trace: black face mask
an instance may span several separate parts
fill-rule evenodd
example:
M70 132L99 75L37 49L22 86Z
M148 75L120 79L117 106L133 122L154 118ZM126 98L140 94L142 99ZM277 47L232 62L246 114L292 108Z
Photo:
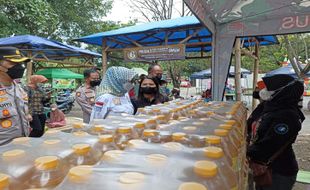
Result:
M99 80L90 81L90 86L93 87L99 86L101 82L100 78Z
M260 99L259 92L260 91L253 91L253 94L252 95L254 99Z
M25 66L22 64L17 64L13 66L14 67L9 68L7 72L6 72L11 79L17 79L22 78L25 70Z
M157 90L157 88L155 87L141 87L141 92L144 94L156 94Z
M155 77L159 82L162 78L162 75L158 75Z

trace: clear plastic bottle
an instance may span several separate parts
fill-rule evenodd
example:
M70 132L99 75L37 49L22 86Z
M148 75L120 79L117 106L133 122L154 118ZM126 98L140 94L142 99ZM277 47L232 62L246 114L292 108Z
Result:
M156 118L157 123L160 124L167 124L168 122L168 120L167 120L165 115L158 115Z
M142 139L147 142L150 143L159 143L160 141L160 139L159 132L155 130L151 129L145 129L143 133L143 135Z
M132 129L129 127L119 127L116 132L116 134L114 138L115 138L114 141L116 145L119 149L124 150L127 145L130 139L131 140L133 138Z
M211 146L204 148L204 154L210 161L214 161L217 165L219 170L219 174L222 175L222 178L227 179L223 181L226 183L230 190L238 190L238 181L236 173L233 170L225 156L223 151L221 148L212 146Z
M107 134L105 135L100 135L99 137L99 141L96 145L94 149L102 152L103 153L104 153L111 150L116 150L117 148L113 140L114 139L113 135Z
M34 163L35 167L35 171L29 180L29 188L53 188L57 186L63 179L67 170L65 170L64 166L61 166L61 162L59 158L56 156L44 156L36 159Z
M161 109L157 108L153 108L150 115L154 115L157 116L161 114Z
M157 129L157 123L155 119L150 119L148 120L147 120L146 124L145 129Z
M189 143L187 137L185 133L179 132L175 132L177 133L172 133L172 141L177 142L184 145L188 146Z
M91 134L95 135L99 135L97 136L104 134L105 132L105 126L103 125L94 125L91 129Z
M9 190L10 180L10 176L2 173L0 173L0 189L3 190Z
M79 123L74 123L72 124L72 128L71 133L83 131L84 129L85 124L81 122L77 122Z
M136 114L137 115L142 115L140 114L145 115L147 114L145 109L143 108L138 108Z
M199 176L205 179L201 182L207 187L208 187L208 190L223 190L228 189L224 182L225 180L225 178L224 180L220 174L219 176L218 168L217 164L215 162L204 160L199 161L195 162L194 167L194 173Z
M137 138L141 138L143 134L143 132L145 128L146 124L145 126L145 123L141 122L136 122L138 123L135 123L133 128L134 130L134 137Z
M80 165L92 165L97 164L95 163L99 161L99 157L98 154L102 155L101 154L100 152L96 151L96 153L94 152L89 144L84 143L82 144L76 144L72 146L73 152L74 152L72 156L70 157L69 162L71 167L77 166Z

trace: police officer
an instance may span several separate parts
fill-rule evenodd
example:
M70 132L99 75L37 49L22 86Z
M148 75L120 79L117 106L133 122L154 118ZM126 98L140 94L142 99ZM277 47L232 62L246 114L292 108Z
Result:
M22 78L24 73L25 67L25 62L29 61L30 58L22 57L18 49L11 47L0 47L0 146L8 143L12 140L17 137L28 136L29 132L29 120L31 120L31 117L28 113L28 100L27 93L16 83L13 81L16 79Z
M291 190L296 180L296 176L298 171L298 166L292 146L301 128L302 123L305 118L298 106L299 99L303 93L304 89L303 83L296 79L288 75L283 75L281 74L263 78L266 87L259 92L259 96L264 102L263 109L255 124L252 124L252 131L250 143L247 151L247 155L250 161L261 164L267 164L274 155L276 155L274 160L269 165L272 170L272 184L268 186L257 185L256 190Z
M81 106L83 113L83 122L85 123L89 123L90 119L90 114L91 116L92 109L95 103L95 87L99 85L101 81L100 78L100 76L97 70L93 69L88 69L84 71L84 75L85 83L77 89L76 93L76 97L77 103Z

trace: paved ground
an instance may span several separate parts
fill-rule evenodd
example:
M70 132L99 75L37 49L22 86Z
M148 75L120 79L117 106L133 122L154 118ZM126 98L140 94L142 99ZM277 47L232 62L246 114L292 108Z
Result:
M305 115L306 119L303 124L303 127L299 134L298 138L294 144L294 148L299 165L300 169L310 171L310 112L304 109L303 111ZM79 105L75 104L75 108L74 106L73 109L67 116L75 117L79 117L82 118L82 113L80 108ZM191 88L189 89L182 88L181 91L181 96L186 97L190 97L190 95L195 95L195 88ZM297 183L296 183L294 187L294 190L310 190L310 185L307 186L303 184ZM308 101L310 101L310 97L305 97L304 100L304 105L307 105Z

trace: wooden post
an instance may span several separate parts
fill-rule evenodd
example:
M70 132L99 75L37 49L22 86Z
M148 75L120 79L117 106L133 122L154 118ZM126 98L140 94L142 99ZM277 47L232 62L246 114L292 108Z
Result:
M105 37L102 42L102 78L105 74L107 69L107 53L106 49L107 45L107 40Z
M242 92L241 87L241 42L240 38L236 38L235 45L235 85L236 97L236 101L241 101L241 96Z
M30 82L30 78L33 72L33 62L31 59L31 61L27 63L27 64L26 70L27 68L26 76L26 80L28 84ZM29 57L27 58L32 58L32 53L30 50L27 55Z
M258 80L258 76L259 64L259 43L260 42L256 41L255 48L255 56L258 58L254 60L253 76L253 92L255 88ZM252 110L254 110L255 109L257 104L257 100L252 97Z

